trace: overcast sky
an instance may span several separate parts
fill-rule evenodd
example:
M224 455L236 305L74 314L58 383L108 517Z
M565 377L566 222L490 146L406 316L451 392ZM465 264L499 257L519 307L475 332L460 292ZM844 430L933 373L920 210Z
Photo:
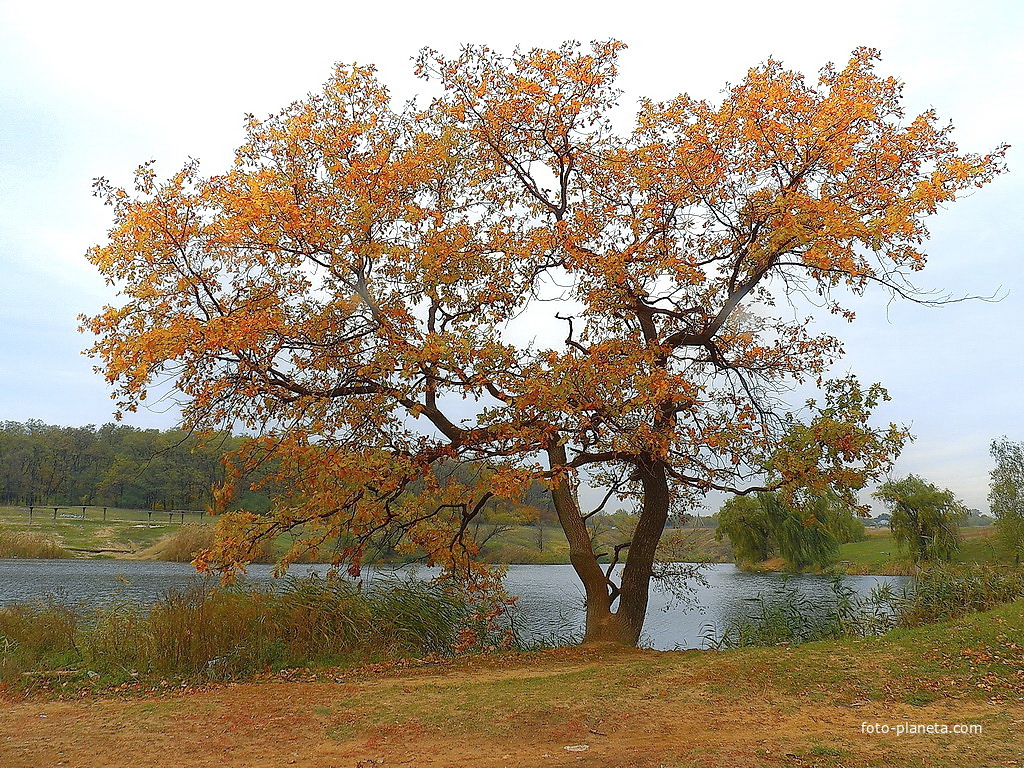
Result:
M417 91L410 58L424 45L454 54L461 43L485 43L498 50L615 37L630 45L620 62L626 124L636 97L668 98L681 92L716 100L726 82L739 82L747 68L771 56L812 76L826 61L845 62L851 50L864 44L882 49L881 71L904 80L908 112L932 107L955 123L961 148L982 153L1005 141L1015 145L1009 155L1010 173L931 220L931 261L918 283L954 294L1001 295L1001 302L965 302L938 309L892 304L879 294L857 303L858 321L836 329L849 352L837 375L852 369L864 382L883 381L894 399L880 417L911 425L917 440L903 454L896 471L915 472L958 493L971 507L987 509L988 443L1000 434L1024 441L1023 371L1024 268L1022 264L1024 177L1024 2L883 0L827 5L819 0L588 3L516 2L238 2L57 2L0 1L0 421L36 419L69 426L110 422L113 409L103 381L80 351L90 341L76 332L78 313L93 313L114 297L82 255L104 237L110 214L90 192L92 178L102 175L127 186L138 163L154 158L163 174L174 171L192 155L209 174L225 168L242 136L243 114L265 115L321 87L336 62L374 63L396 97L407 98ZM141 412L126 419L136 426L172 427L171 413Z

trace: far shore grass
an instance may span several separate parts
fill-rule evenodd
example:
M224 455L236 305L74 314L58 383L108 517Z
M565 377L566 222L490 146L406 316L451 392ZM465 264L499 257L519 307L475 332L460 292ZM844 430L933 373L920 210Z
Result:
M28 507L0 507L0 533L21 534L37 539L50 538L69 556L76 558L131 558L181 528L181 514L170 515L166 512L109 508L82 506L69 507L35 506L30 519ZM197 512L185 515L186 522L212 524L212 519Z
M173 512L107 508L105 515L101 507L59 507L55 517L53 506L35 508L30 522L27 507L0 507L0 557L62 557L170 560L188 563L212 533L216 519L199 511ZM517 526L496 536L484 547L482 559L493 563L568 564L568 543L559 527L546 525L542 533L534 526ZM900 555L888 529L868 528L866 541L842 544L837 562L828 572L855 574L897 575L912 572L912 565ZM727 541L716 541L714 529L685 527L666 530L663 546L667 560L715 563L732 563L732 551ZM961 528L963 543L955 563L1004 563L993 525ZM3 534L20 536L24 542L23 555L9 546L5 549ZM782 561L770 561L756 565L753 570L777 571L783 568ZM269 561L282 551L286 542L279 542L276 549L266 553Z

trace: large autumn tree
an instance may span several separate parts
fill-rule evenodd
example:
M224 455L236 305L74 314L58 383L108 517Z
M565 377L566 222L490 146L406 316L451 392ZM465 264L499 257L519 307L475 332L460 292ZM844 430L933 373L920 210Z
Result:
M587 598L587 639L638 642L658 543L670 513L712 491L856 489L887 466L906 435L896 427L874 428L866 421L880 393L849 378L826 384L822 378L841 352L839 341L814 329L804 310L851 314L841 301L876 286L913 300L917 295L906 276L924 267L925 219L965 189L984 184L1001 170L1001 148L986 156L961 153L931 111L905 120L898 81L875 74L876 51L858 49L845 67L825 66L813 85L773 60L754 68L715 105L683 95L667 102L642 101L633 129L624 135L612 124L618 41L498 54L485 47L466 47L453 59L425 49L416 68L434 94L429 103L394 106L372 68L340 66L322 91L262 121L251 116L233 167L206 178L193 162L165 180L143 165L132 193L100 180L97 191L114 209L115 226L88 257L119 290L122 301L83 322L99 339L92 348L123 409L135 409L155 386L171 386L182 395L185 427L244 427L262 436L232 463L239 473L273 456L280 486L291 488L268 517L233 515L205 564L228 567L245 559L255 540L291 529L302 533L295 550L335 543L337 560L356 572L368 542L383 539L471 577L479 569L466 531L492 498L517 499L538 478L549 489ZM620 577L592 548L580 486L634 505L638 518ZM825 385L825 399L793 411L785 395L805 384ZM474 469L457 475L436 470L454 460Z

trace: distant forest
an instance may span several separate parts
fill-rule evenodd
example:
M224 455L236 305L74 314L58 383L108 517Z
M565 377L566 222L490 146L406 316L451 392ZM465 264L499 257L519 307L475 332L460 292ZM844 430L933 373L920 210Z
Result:
M249 437L222 432L201 440L191 433L179 430L142 429L116 424L77 427L55 426L34 419L26 422L0 421L0 506L22 505L103 506L136 509L170 510L175 509L200 510L212 505L211 487L224 483L223 455L240 447ZM231 507L262 513L270 511L270 497L248 489L258 472L239 485ZM520 506L533 509L533 518L539 514L550 520L554 514L549 495L541 485L534 483ZM473 470L464 466L446 470L444 474L459 475ZM487 519L494 516L494 511L481 517ZM532 516L520 508L520 515Z
M224 481L224 470L220 459L224 454L239 447L246 438L223 433L201 443L194 435L178 430L141 429L125 425L107 424L100 426L68 427L49 425L37 420L24 422L0 421L0 505L90 505L145 509L203 509L211 503L211 487ZM267 497L244 492L238 499L238 504L254 511L264 511L270 506Z

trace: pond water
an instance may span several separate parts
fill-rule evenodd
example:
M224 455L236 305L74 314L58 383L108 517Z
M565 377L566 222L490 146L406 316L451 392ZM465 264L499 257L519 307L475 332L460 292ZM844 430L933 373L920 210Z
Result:
M718 635L730 620L746 612L760 600L771 601L794 589L813 606L833 599L832 580L825 576L746 573L729 564L714 564L702 568L703 582L691 581L682 597L653 587L641 645L657 649L701 648ZM0 560L0 606L26 602L52 596L60 601L85 607L124 601L148 604L160 598L168 589L185 587L202 580L188 564L106 560ZM505 581L507 592L519 596L516 626L521 636L528 639L548 638L568 640L582 636L584 611L582 587L570 565L510 565ZM902 577L878 576L844 576L844 583L864 596L882 582L901 589L907 580ZM245 580L255 586L273 583L270 566L252 565ZM290 575L300 577L325 572L325 566L293 566ZM378 573L389 573L394 569L365 569L369 578Z

